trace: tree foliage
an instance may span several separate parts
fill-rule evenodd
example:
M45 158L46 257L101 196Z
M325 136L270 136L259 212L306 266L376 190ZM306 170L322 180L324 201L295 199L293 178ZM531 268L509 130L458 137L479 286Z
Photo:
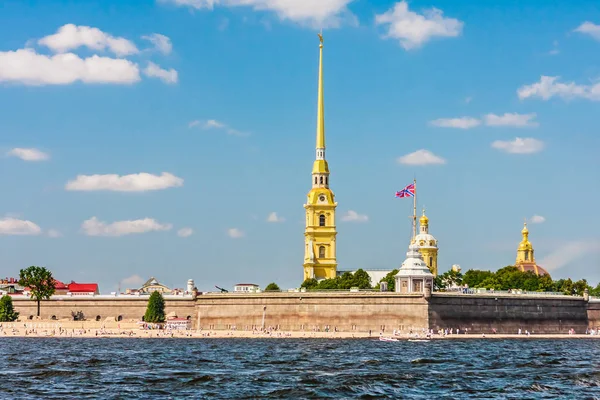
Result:
M475 270L470 270L465 273L462 282L464 284L471 288L481 288L499 290L504 290L517 289L532 292L561 292L567 295L583 295L585 288L589 290L590 295L600 295L600 283L597 288L590 287L585 279L574 282L569 278L553 281L549 275L543 275L539 276L531 271L523 272L516 267L512 266L507 266L495 272Z
M395 290L395 276L398 274L399 270L395 269L390 272L383 278L379 281L382 282L387 282L388 290L389 291L394 292Z
M366 289L371 289L372 287L370 277L367 272L362 269L359 269L353 273L346 272L340 276L330 279L326 279L319 281L315 279L307 279L302 283L301 288L304 288L308 290L346 290L353 288Z
M12 304L12 299L9 295L5 295L0 298L0 322L10 322L15 321L18 317L19 313L14 311L13 302Z
M40 316L41 300L48 300L55 292L55 280L53 277L51 272L44 267L31 266L25 269L21 269L19 275L19 285L30 289L32 297L37 301L37 316Z
M144 316L144 321L150 323L161 323L165 321L165 302L163 297L161 293L155 290L150 296L146 312Z
M280 287L275 283L273 282L271 283L270 283L266 286L265 291L281 291Z
M434 290L444 290L449 287L462 285L463 279L463 275L458 271L452 270L448 271L435 277L434 282Z

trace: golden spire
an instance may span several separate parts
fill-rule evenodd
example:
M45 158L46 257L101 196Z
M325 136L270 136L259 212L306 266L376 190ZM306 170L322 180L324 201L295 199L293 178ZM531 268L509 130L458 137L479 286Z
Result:
M324 111L323 78L323 37L321 32L318 35L320 42L319 48L320 48L319 72L318 91L318 105L317 126L316 149L325 149L325 134Z
M318 34L320 42L319 76L318 87L318 103L316 145L316 158L313 167L312 175L324 175L322 177L318 176L318 185L324 184L326 188L329 185L328 180L329 170L325 155L325 133L323 83L323 39L322 33ZM324 182L320 182L322 178ZM313 187L317 184L313 183Z

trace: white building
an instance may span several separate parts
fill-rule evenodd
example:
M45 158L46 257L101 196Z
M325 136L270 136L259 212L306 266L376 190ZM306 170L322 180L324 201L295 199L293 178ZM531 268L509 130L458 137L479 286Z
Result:
M420 252L419 251L419 246L413 243L409 247L406 260L402 264L397 275L395 277L395 291L402 293L424 293L427 286L433 289L433 275L424 261Z
M237 293L252 293L259 292L260 290L259 285L255 284L243 283L239 283L234 286L234 292Z

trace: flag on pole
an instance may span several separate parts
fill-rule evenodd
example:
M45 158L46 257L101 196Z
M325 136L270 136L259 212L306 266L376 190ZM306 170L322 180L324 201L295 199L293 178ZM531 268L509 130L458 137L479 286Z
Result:
M408 185L403 189L395 193L395 197L397 198L414 197L415 195L415 185L416 184L412 183Z

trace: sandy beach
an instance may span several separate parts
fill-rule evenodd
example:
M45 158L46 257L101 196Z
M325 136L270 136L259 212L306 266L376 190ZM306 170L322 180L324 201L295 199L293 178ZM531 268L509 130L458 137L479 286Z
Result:
M142 329L136 324L126 322L113 327L103 326L99 324L47 321L48 322L29 323L17 322L0 324L0 338L13 337L95 338L206 338L236 338L253 339L274 338L283 339L287 338L296 339L365 339L394 338L399 340L418 339L426 339L426 335L422 331L418 334L405 332L355 332L311 331L247 330L176 330ZM583 333L567 334L496 334L492 333L476 334L455 333L445 335L436 333L430 336L432 340L475 339L519 339L523 340L534 339L600 339L598 334L592 335Z

